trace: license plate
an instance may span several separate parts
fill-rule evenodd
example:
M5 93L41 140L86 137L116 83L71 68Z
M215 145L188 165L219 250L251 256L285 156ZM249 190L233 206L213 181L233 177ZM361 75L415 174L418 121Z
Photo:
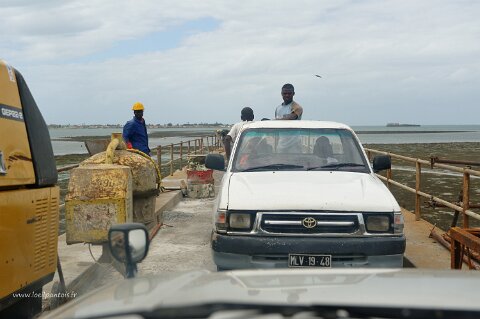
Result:
M289 267L318 267L331 268L331 255L317 255L295 254L289 254L288 258L289 260Z

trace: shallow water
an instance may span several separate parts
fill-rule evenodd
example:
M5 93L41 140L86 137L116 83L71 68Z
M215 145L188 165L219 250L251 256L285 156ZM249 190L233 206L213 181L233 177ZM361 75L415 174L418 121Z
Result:
M449 143L476 142L480 141L480 125L430 125L432 126L410 127L361 126L352 126L352 129L357 133L360 140L363 144L394 144L417 143L426 143L430 144L439 143ZM89 138L108 138L112 132L121 132L121 128L52 128L49 130L52 140L52 144L55 155L76 154L85 154L87 151L82 141ZM149 143L151 150L159 145L163 146L173 143L190 140L197 136L212 135L220 127L193 127L191 128L160 128L148 130L150 137ZM437 132L435 133L425 133L427 132Z

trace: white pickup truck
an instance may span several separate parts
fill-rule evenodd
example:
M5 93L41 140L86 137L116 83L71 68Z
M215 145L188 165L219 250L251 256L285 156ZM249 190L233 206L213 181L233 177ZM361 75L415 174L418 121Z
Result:
M353 130L344 124L316 121L262 121L245 124L234 144L231 158L226 169L223 154L209 154L206 159L206 167L225 171L216 203L214 215L214 226L211 242L214 260L219 269L306 267L402 267L405 248L404 226L400 208L392 194L373 172L391 168L389 156L374 157L372 170L363 148Z

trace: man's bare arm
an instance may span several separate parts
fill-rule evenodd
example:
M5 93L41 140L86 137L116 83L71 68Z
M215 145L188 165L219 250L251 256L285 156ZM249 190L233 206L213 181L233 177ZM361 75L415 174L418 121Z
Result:
M296 120L298 118L297 114L293 113L289 113L291 114L284 115L282 119L287 120Z

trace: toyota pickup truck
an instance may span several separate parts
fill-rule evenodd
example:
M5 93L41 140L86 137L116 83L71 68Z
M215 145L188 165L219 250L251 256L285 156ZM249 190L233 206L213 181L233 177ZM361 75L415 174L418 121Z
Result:
M250 268L318 267L402 267L405 248L404 224L399 205L388 189L374 173L391 168L391 162L388 156L375 156L372 167L362 146L353 130L346 125L333 122L311 121L280 121L255 122L244 125L234 144L231 158L226 168L222 154L209 154L206 159L206 167L225 171L215 206L211 244L214 260L219 270Z

